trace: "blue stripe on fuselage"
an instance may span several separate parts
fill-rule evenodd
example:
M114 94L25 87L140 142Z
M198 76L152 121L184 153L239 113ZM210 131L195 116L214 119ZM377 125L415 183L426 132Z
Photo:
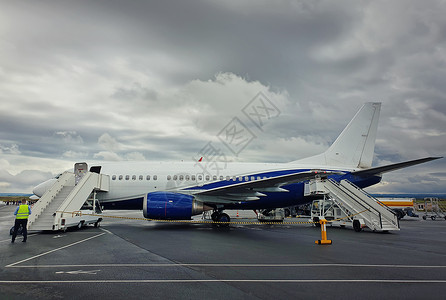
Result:
M233 176L232 175L230 180L224 180L213 182L206 184L204 182L202 186L195 186L184 189L185 190L208 190L216 188L224 187L251 181L251 177L255 177L255 178L259 177L262 179L265 177L269 178L274 177L293 174L297 174L303 172L309 171L312 169L293 169L289 170L282 170L265 172L249 174L239 175L234 175L240 179L232 180ZM249 177L249 180L246 180L245 177Z
M283 186L282 187L290 192L261 192L267 195L257 200L231 204L224 204L224 209L237 209L244 210L270 208L275 208L306 204L312 201L317 197L320 198L320 196L314 196L304 197L304 186L305 182L300 182ZM186 190L204 190L233 185L247 182L244 177L248 176L261 177L272 177L309 171L311 169L296 169L292 170L285 170L266 172L251 174L240 175L237 177L242 177L242 181L224 180L187 188ZM380 182L381 176L363 177L353 175L348 172L341 175L331 175L327 177L339 181L347 179L359 187L364 188ZM142 198L110 202L103 202L102 205L107 209L142 209Z

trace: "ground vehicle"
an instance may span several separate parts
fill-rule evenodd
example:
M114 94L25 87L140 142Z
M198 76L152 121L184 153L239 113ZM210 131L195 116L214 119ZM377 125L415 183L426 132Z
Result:
M425 220L429 217L433 220L435 220L438 218L444 218L446 221L446 216L445 209L442 205L441 201L438 198L434 197L426 197L428 198L424 198L424 203L418 204L418 210L425 212L422 218Z
M380 202L384 204L393 210L397 215L398 219L402 219L405 215L412 217L418 217L418 216L414 211L414 198L378 198Z
M102 221L102 216L101 218L102 212L101 207L92 199L88 199L82 207L80 211L70 212L66 213L62 213L60 220L60 229L65 231L70 227L75 227L81 228L84 226L92 224L96 227L100 226L100 222Z
M329 225L336 225L342 227L351 226L356 232L360 232L364 228L366 227L365 223L363 219L350 213L346 209L345 212L340 208L334 202L329 199L322 199L318 200L313 200L311 208L311 221L315 222L316 226L321 226L317 223L323 218L330 222Z

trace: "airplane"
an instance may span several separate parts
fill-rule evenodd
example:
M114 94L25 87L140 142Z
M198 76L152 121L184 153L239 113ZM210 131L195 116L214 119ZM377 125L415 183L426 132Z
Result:
M330 147L324 153L287 163L248 163L230 162L223 168L210 168L203 159L193 162L152 162L148 161L136 162L123 161L119 162L103 162L91 165L90 171L111 176L109 192L98 193L97 198L104 209L143 209L144 218L166 220L190 220L192 216L201 214L205 211L213 211L211 217L213 221L230 222L230 217L223 211L232 209L243 210L268 210L304 204L314 201L314 196L304 196L304 184L317 176L321 176L339 181L346 179L360 188L364 188L379 183L384 173L442 158L443 157L429 157L372 168L372 162L381 104L380 102L367 102L360 109ZM40 197L53 185L57 178L53 178L34 187L33 193Z

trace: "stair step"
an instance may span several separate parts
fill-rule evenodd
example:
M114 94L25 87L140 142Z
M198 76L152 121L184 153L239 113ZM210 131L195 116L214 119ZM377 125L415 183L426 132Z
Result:
M369 228L376 230L399 230L398 223L396 217L389 209L378 204L377 200L358 187L347 181L343 180L339 183L331 179L327 180L321 182L321 186L323 186L329 196L338 207L353 214L359 214ZM369 211L364 212L365 208Z
M59 181L55 183L53 191L58 193L52 199L48 198L44 198L44 202L37 208L33 217L30 221L30 229L35 230L52 230L54 222L58 222L55 218L55 212L59 210L62 207L68 207L72 210L80 210L87 199L82 199L88 196L97 186L98 175L93 173L87 173L77 186L62 186L63 182L72 184L74 179L74 174L67 172L62 175ZM78 193L75 196L71 203L64 204L68 197L75 188ZM70 218L71 215L64 216L64 218ZM47 197L51 197L50 193ZM39 211L40 215L36 215ZM46 208L41 206L46 205Z

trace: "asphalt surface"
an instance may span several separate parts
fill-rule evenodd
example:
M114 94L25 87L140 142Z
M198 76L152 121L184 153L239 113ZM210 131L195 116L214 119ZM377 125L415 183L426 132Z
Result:
M105 219L100 228L89 227L65 232L30 232L27 244L19 237L11 245L9 231L14 219L12 213L15 207L0 205L0 299L99 299L112 297L116 299L162 299L322 299L332 298L357 299L404 299L443 298L446 290L446 220L401 220L401 231L390 233L375 233L368 231L357 233L350 229L328 227L328 238L334 241L332 245L316 245L314 241L320 239L320 230L308 224L286 225L253 225L235 224L228 228L215 228L207 224L170 224L121 219ZM105 214L136 217L142 217L142 212L106 211ZM241 212L243 218L251 217L253 213Z

